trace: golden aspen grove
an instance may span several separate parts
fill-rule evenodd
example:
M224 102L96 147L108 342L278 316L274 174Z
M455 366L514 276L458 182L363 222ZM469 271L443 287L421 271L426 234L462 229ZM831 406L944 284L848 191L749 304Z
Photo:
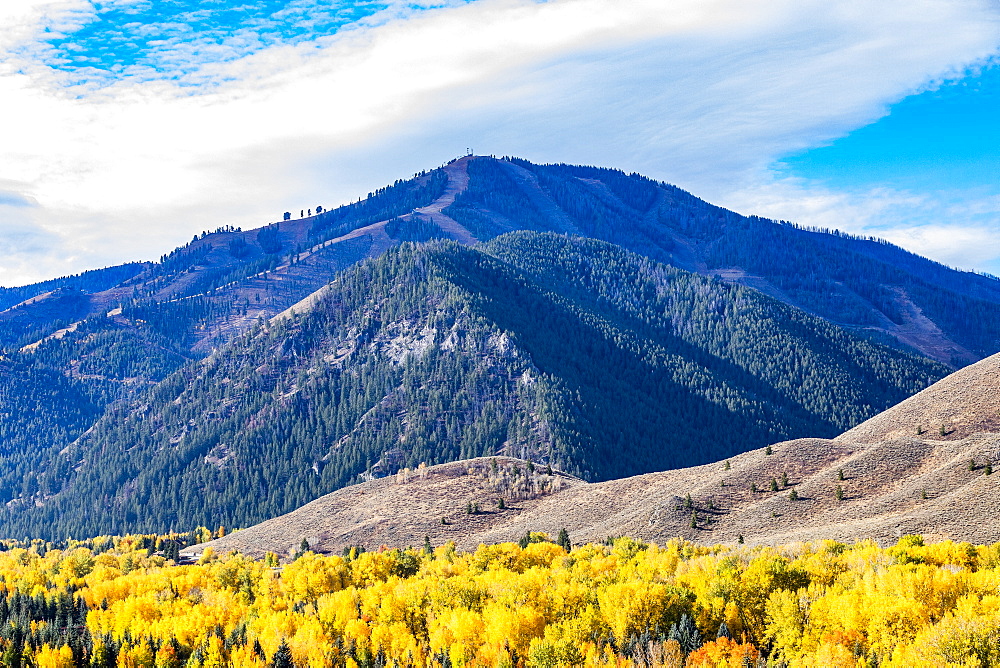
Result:
M197 564L179 565L165 558L173 536L106 537L64 545L5 542L0 558L1 602L0 658L4 666L48 668L89 667L272 666L408 666L741 666L988 666L1000 663L1000 544L985 546L948 542L925 544L919 536L907 536L888 549L867 541L852 545L827 541L778 547L702 546L676 539L658 547L623 538L566 550L542 534L530 534L519 543L484 545L472 552L458 552L451 543L432 549L351 549L343 556L304 552L283 566L271 552L263 559L204 552Z

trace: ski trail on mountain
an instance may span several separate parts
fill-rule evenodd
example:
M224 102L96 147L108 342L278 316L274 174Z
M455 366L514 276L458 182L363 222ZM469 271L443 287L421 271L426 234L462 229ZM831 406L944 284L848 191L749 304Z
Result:
M480 241L470 231L452 218L443 213L443 210L452 205L458 196L468 188L469 182L469 176L467 166L473 156L466 156L446 165L444 169L448 178L447 184L441 196L427 206L418 208L405 217L417 215L426 217L457 241L466 245L471 245Z

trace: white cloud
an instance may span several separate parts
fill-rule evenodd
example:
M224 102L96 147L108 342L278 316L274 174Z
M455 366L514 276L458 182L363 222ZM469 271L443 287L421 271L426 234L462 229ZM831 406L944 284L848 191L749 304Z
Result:
M37 199L36 226L73 243L74 263L38 263L22 280L91 267L96 263L156 257L195 232L225 224L254 226L275 218L281 210L347 201L396 178L447 160L471 146L479 153L515 154L531 159L608 165L667 180L732 209L766 178L768 167L777 156L826 141L879 117L891 102L992 53L1000 41L996 6L988 2L933 0L829 3L811 0L574 0L480 0L467 6L421 11L396 6L362 27L294 46L275 46L231 62L205 64L197 75L218 84L197 94L170 81L126 82L83 96L59 85L59 76L11 58L0 72L0 99L7 101L0 133L0 179L25 183L19 194ZM16 0L1 18L13 26L1 46L22 45L41 12L54 13L51 6ZM64 3L76 7L76 16L85 16L86 3Z

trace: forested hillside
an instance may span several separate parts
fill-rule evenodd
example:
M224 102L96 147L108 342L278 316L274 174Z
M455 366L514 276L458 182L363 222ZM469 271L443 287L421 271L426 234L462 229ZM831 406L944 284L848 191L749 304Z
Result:
M1000 349L1000 280L954 271L885 243L807 230L716 208L677 188L621 171L469 156L374 191L352 204L251 229L225 224L150 263L129 264L0 292L0 366L0 499L8 503L0 529L9 534L191 526L210 502L228 510L227 524L242 524L281 512L365 475L380 475L420 461L434 462L502 451L542 459L594 480L701 462L792 436L832 436L944 375L945 367L865 342L843 330L957 367ZM455 240L475 251L436 241L423 250L387 251L407 241ZM271 323L271 319L302 301L298 316ZM239 503L251 493L264 499L254 510ZM513 234L520 229L572 237Z
M603 239L671 265L755 287L779 299L867 336L920 350L924 354L957 367L1000 351L1000 335L990 323L1000 321L1000 281L991 277L956 271L879 240L855 237L834 231L805 230L789 223L742 215L711 205L674 186L616 170L568 165L535 165L524 160L479 158L469 163L469 186L446 212L483 239L514 229L553 230Z
M552 234L513 233L475 249L444 241L398 247L339 275L309 308L261 325L198 362L188 363L134 402L119 402L70 448L54 444L43 466L11 457L4 489L3 531L12 535L63 536L138 528L190 527L209 519L230 526L243 526L289 510L340 486L407 466L503 453L532 458L594 480L712 461L771 442L799 436L832 436L912 394L947 372L940 364L871 343L750 289L668 267L604 242Z
M0 311L6 310L36 296L61 288L67 288L89 293L97 292L109 289L135 276L148 267L148 263L135 262L106 268L87 271L71 276L59 278L18 287L0 287Z

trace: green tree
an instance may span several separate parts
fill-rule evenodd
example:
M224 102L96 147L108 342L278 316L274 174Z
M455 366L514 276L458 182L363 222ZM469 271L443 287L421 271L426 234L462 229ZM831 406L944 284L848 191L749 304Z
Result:
M556 543L564 549L567 553L571 551L572 547L570 539L567 530L563 527L559 532Z
M270 665L270 668L295 668L291 651L286 640L282 640L282 641L272 658Z

